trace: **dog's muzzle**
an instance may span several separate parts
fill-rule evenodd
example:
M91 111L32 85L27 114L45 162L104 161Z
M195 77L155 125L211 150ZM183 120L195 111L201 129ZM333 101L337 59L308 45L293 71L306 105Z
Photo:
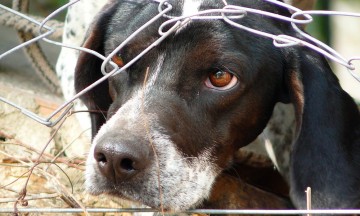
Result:
M87 190L93 194L105 193L140 202L146 205L156 208L162 207L168 210L184 210L195 206L208 197L213 183L219 171L211 156L211 149L205 150L195 157L187 157L177 148L176 144L172 141L168 131L164 129L158 119L160 114L152 113L144 113L142 106L143 102L140 96L126 102L101 128L95 138L87 161L86 178Z

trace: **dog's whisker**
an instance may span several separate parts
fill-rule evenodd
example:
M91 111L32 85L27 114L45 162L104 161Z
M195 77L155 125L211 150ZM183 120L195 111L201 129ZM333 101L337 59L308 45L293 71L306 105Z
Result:
M241 179L240 175L237 170L238 169L236 169L233 167L229 168L234 172L232 173L236 173L235 174L238 179Z
M97 105L96 104L97 110L98 111L99 111L101 115L102 115L104 119L107 119L107 117L105 113L107 112L105 112Z
M180 161L193 160L197 160L200 158L194 157L186 157L182 158L179 158L174 160Z

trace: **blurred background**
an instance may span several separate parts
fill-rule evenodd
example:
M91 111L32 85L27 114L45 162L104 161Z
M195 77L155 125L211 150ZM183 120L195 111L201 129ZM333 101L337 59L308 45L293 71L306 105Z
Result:
M315 21L307 27L307 31L316 38L329 45L347 59L356 56L360 57L360 18L347 17L343 16L314 16ZM341 81L342 87L356 99L359 104L360 101L360 83L355 80L348 72L346 68L334 62L330 62L331 65ZM360 0L338 0L334 1L326 0L317 0L316 10L330 10L339 11L360 13ZM356 72L360 75L360 64L358 60L354 64L356 68Z
M61 6L67 3L70 0L55 0L57 1L51 0L31 0L30 9L30 13L41 16L47 16L48 14L56 9ZM1 0L0 3L6 6L11 7L12 3L12 0ZM60 19L59 20L63 19L65 17L63 16L58 18Z

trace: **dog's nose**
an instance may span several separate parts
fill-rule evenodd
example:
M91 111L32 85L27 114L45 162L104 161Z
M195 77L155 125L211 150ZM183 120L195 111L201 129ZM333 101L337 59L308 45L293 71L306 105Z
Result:
M101 174L110 180L114 182L123 181L130 178L134 175L144 170L148 166L150 159L149 149L148 146L140 147L136 144L132 142L128 142L120 143L110 139L104 139L96 144L94 151L94 157L96 161Z

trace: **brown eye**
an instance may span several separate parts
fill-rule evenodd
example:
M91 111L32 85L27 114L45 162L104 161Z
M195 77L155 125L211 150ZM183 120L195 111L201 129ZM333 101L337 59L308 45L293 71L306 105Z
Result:
M210 74L209 78L212 85L216 87L223 87L229 84L232 79L232 77L233 75L227 72L221 71L217 71L217 72Z
M124 66L124 62L120 54L115 54L112 58L111 60L120 67L123 67Z
M205 84L207 87L219 90L225 90L229 89L235 85L238 81L236 77L233 74L226 71L217 71L210 74L205 82Z

